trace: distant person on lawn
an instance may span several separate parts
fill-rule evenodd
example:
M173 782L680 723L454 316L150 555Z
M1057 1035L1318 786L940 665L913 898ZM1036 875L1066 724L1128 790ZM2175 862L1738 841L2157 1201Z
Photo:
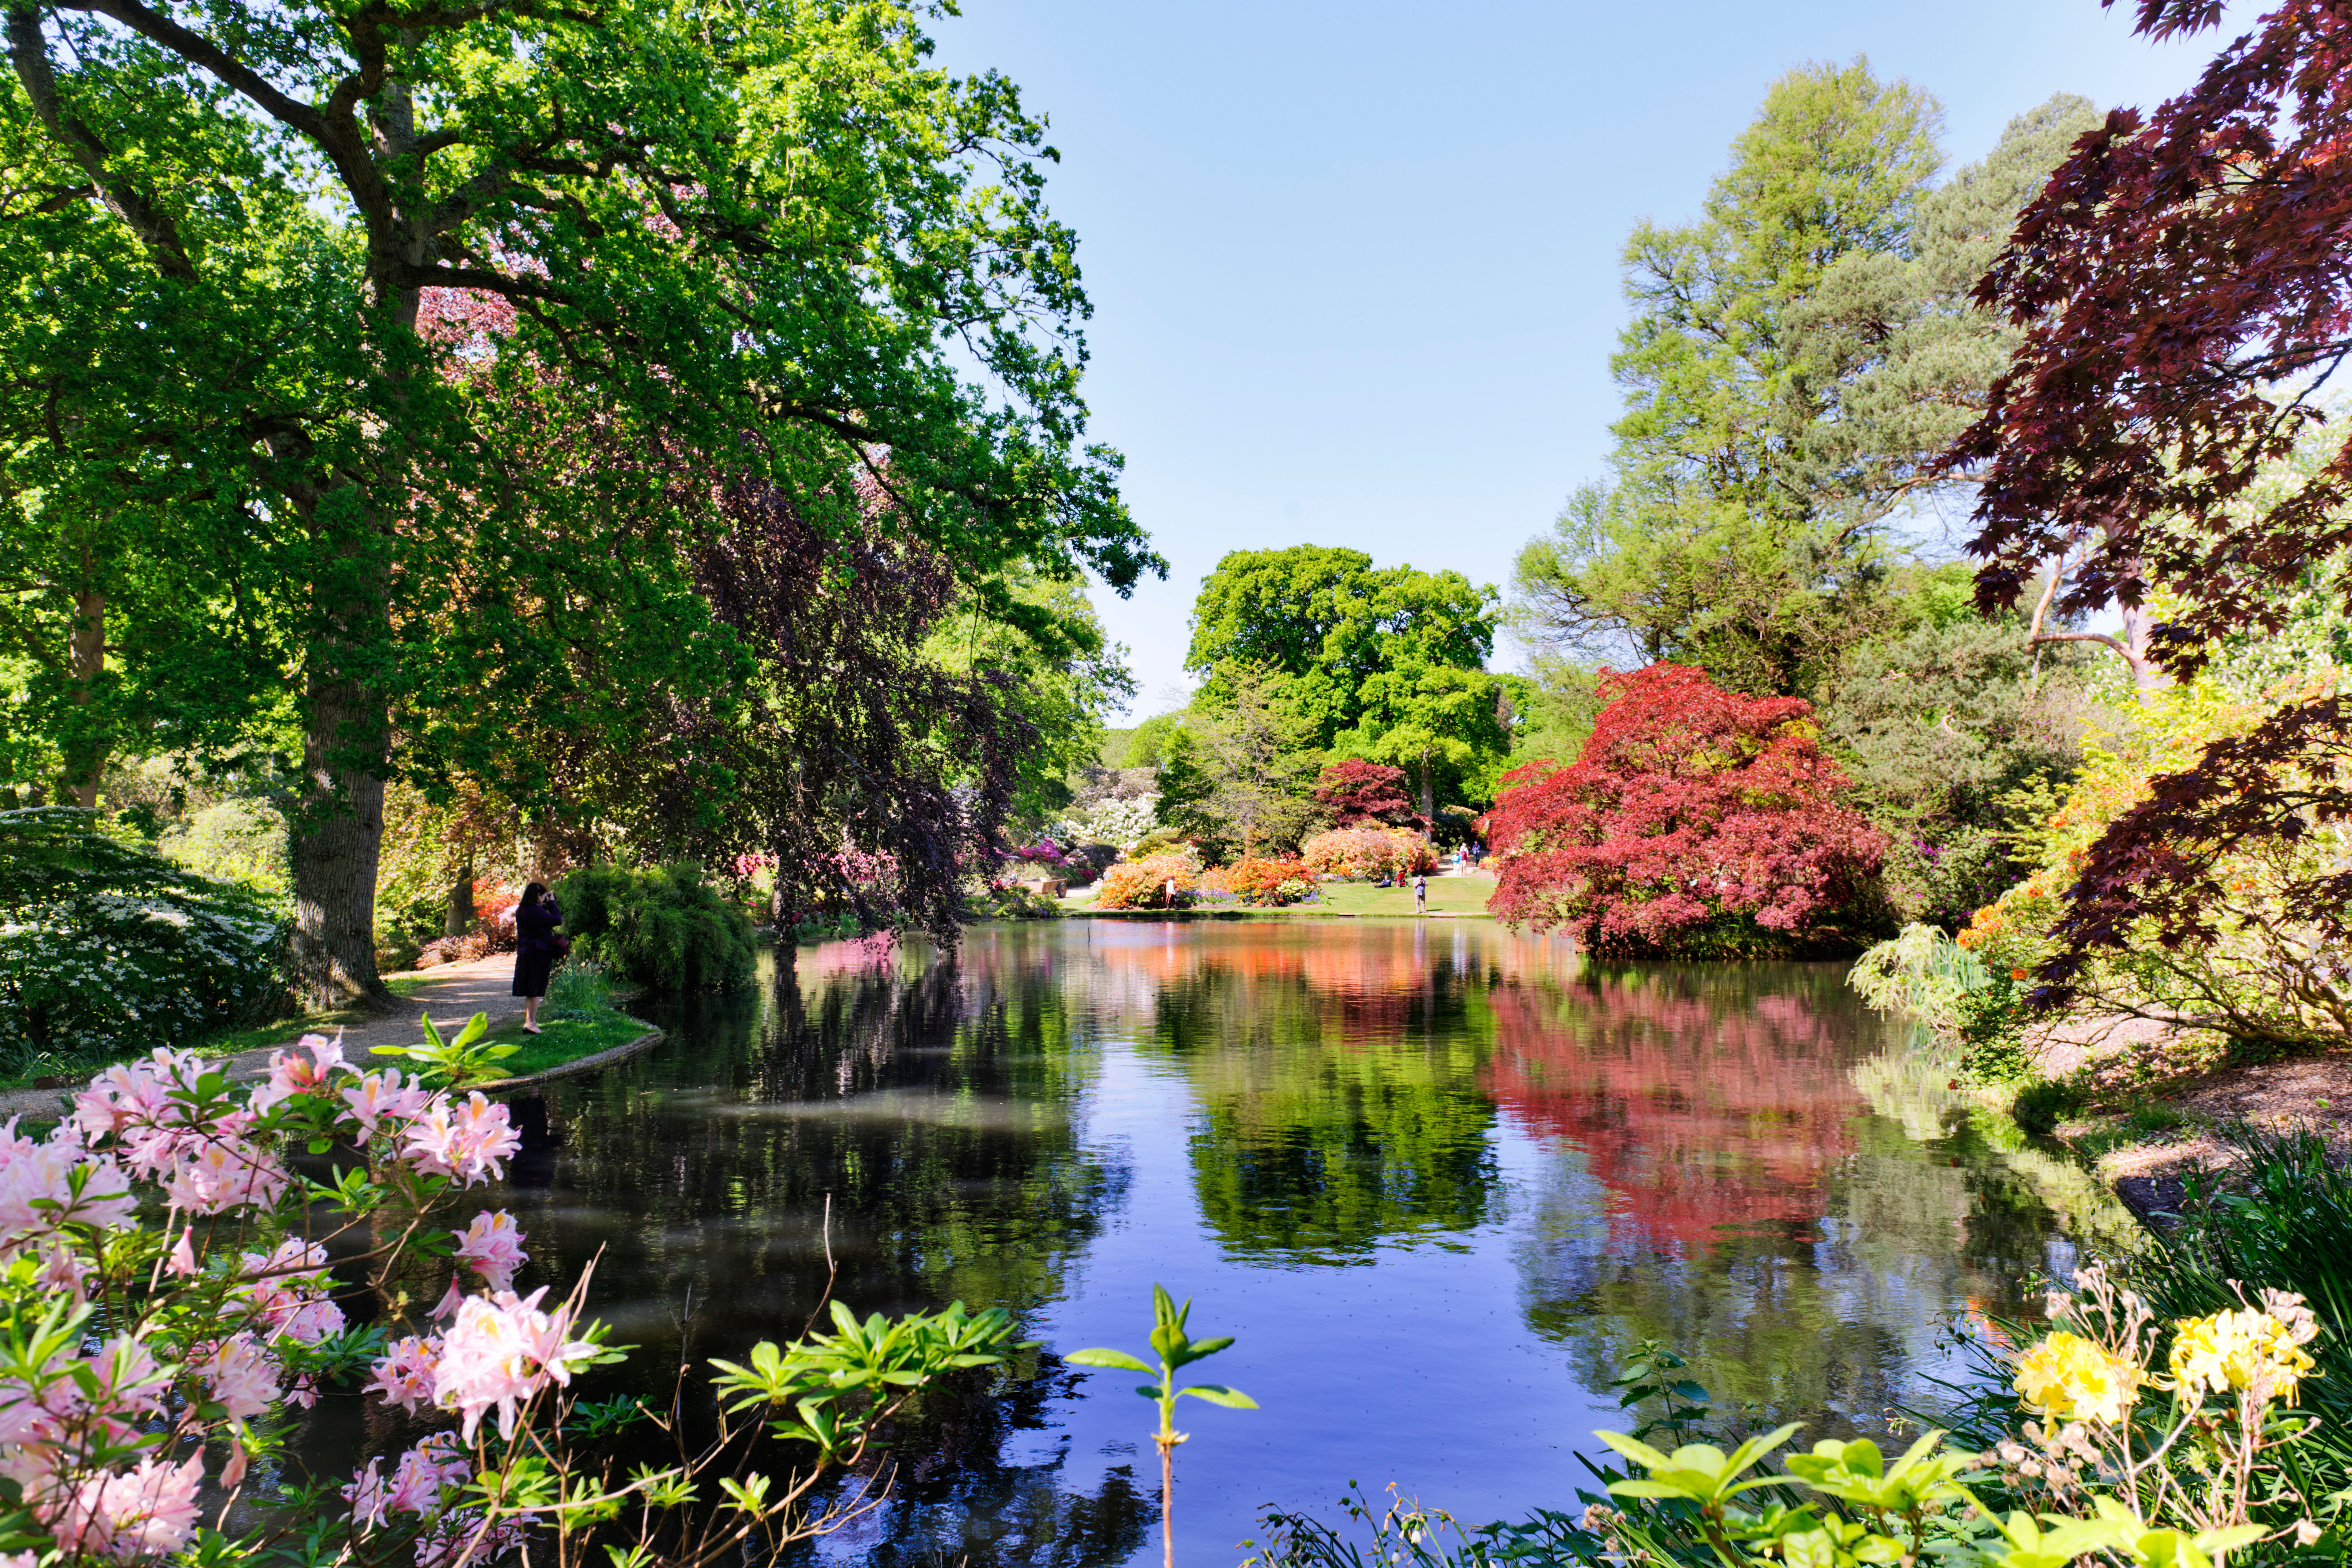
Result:
M523 1030L534 1036L542 1032L537 1023L538 1011L548 986L551 969L569 943L556 931L563 917L554 898L546 885L534 881L527 886L516 909L518 944L512 994L526 999Z
M1417 915L1425 915L1427 911L1427 881L1426 875L1423 873L1416 873L1412 880L1412 890L1415 900Z

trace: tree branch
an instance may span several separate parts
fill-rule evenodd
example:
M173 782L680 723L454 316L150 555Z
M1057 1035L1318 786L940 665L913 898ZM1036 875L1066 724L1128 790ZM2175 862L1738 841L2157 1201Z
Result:
M10 8L7 22L11 57L36 113L47 130L94 182L109 207L132 230L162 273L185 282L197 276L172 219L130 184L110 170L107 151L83 121L63 110L37 10L22 5Z

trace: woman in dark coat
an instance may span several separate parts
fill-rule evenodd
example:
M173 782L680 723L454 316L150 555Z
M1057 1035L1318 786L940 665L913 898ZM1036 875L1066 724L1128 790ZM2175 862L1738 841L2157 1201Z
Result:
M560 955L556 930L562 921L562 913L550 889L537 881L528 884L516 909L518 941L512 994L526 999L523 1028L527 1034L541 1033L536 1020L541 1000L544 996L553 963Z

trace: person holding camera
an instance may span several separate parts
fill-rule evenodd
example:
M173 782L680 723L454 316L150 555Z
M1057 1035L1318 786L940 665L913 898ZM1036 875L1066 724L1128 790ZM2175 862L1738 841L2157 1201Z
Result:
M536 1017L554 963L568 951L570 942L557 931L563 918L551 889L536 880L526 887L515 912L518 940L512 994L525 999L523 1032L534 1035L542 1033Z

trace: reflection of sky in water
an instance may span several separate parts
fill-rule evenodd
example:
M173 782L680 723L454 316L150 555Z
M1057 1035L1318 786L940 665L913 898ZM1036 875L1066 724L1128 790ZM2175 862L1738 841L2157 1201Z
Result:
M606 1246L597 1302L641 1349L621 1383L665 1392L682 1343L697 1362L800 1331L825 1282L827 1194L838 1295L863 1311L966 1302L1011 1305L1050 1348L1142 1347L1152 1281L1197 1299L1193 1329L1241 1339L1199 1374L1247 1389L1265 1408L1248 1414L1187 1402L1178 1458L1180 1551L1188 1563L1234 1562L1264 1504L1326 1510L1350 1478L1376 1491L1391 1481L1474 1521L1570 1500L1592 1426L1617 1424L1603 1385L1635 1342L1654 1337L1692 1355L1699 1381L1780 1413L1846 1430L1956 1374L1937 1329L1960 1309L2019 1305L2029 1275L2071 1260L2044 1163L1989 1147L1958 1112L1881 1068L1867 1098L1851 1069L1891 1037L1844 992L1835 966L1680 966L1584 974L1563 945L1473 922L1076 922L975 930L952 970L887 944L815 949L763 996L694 1007L655 1057L548 1094L546 1128L508 1194L537 1258L524 1288ZM1081 1373L1048 1358L1000 1385L936 1401L901 1435L897 1499L820 1552L841 1563L1095 1563L1157 1560L1151 1410L1119 1373ZM327 1415L312 1433L320 1449L400 1436L373 1415L363 1436Z

